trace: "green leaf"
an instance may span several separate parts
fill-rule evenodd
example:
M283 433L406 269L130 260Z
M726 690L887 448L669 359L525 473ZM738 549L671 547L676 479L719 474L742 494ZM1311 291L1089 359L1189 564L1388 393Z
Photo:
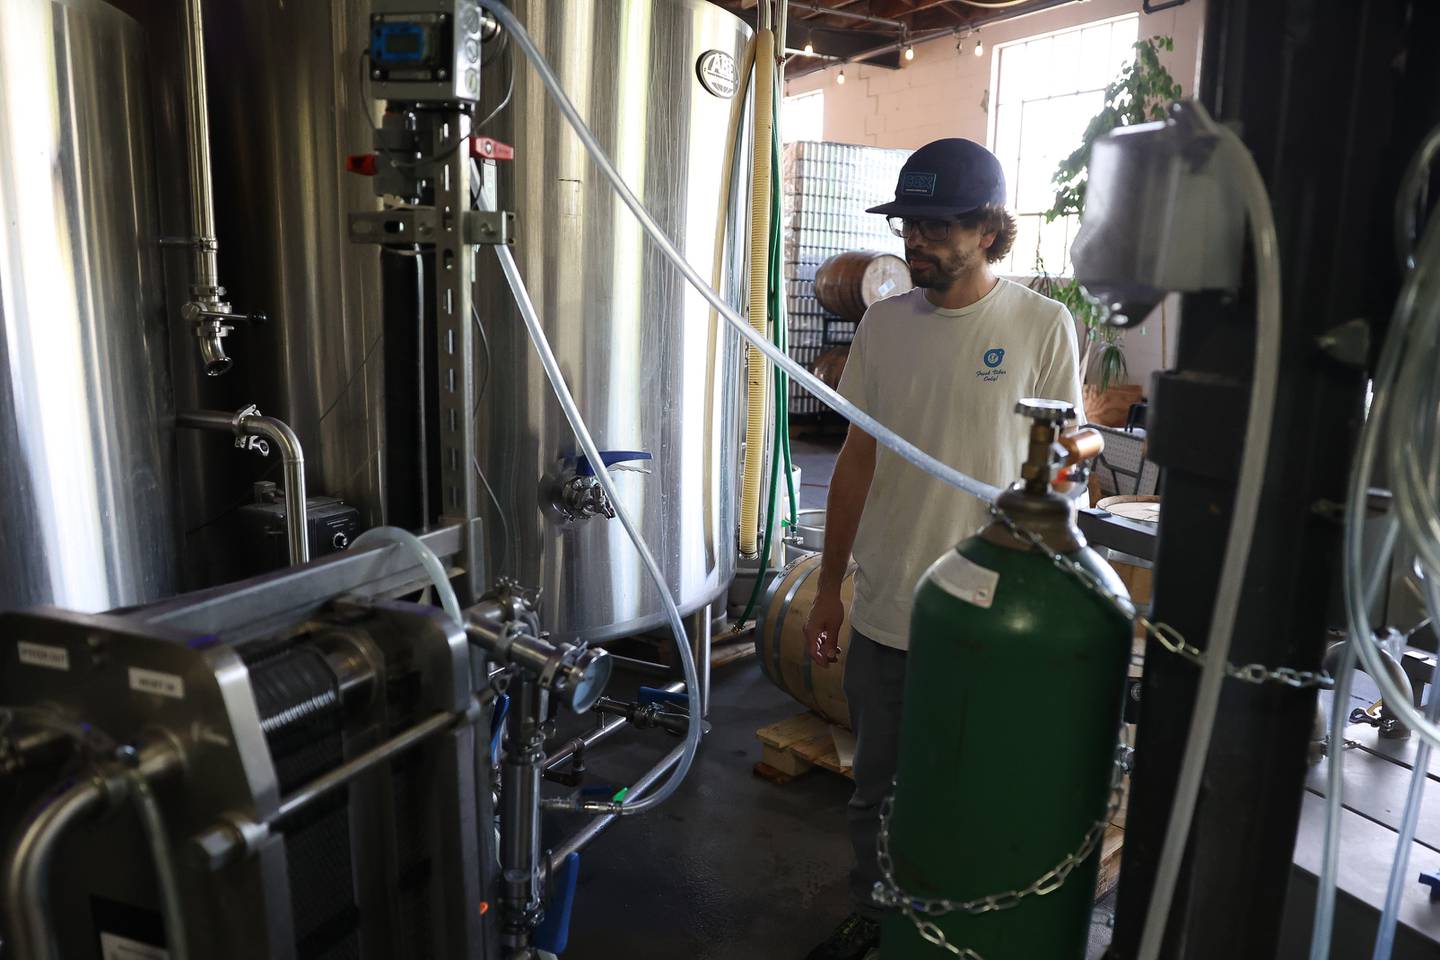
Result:
M1047 222L1069 214L1083 214L1089 163L1095 141L1118 127L1164 118L1170 102L1182 95L1180 86L1160 61L1160 51L1174 52L1173 37L1158 35L1133 44L1134 56L1104 89L1101 109L1086 125L1078 146L1060 162L1052 178L1056 191L1053 206L1043 213Z

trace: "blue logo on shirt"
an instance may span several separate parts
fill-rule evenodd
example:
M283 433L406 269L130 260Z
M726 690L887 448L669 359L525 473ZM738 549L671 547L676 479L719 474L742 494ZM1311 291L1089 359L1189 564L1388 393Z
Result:
M1003 348L991 348L984 353L983 362L986 367L993 369L998 367L1003 363L1005 352Z

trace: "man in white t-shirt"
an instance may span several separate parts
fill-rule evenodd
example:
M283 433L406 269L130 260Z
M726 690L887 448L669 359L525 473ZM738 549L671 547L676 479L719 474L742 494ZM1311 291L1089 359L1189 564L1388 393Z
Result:
M1030 396L1065 400L1082 410L1075 327L1065 306L995 274L990 266L1007 255L1015 237L1016 221L1004 208L1007 191L999 161L981 145L959 138L935 141L914 152L901 171L894 201L866 211L888 216L891 228L903 238L915 290L872 304L859 325L839 387L841 394L929 453L972 477L1003 487L1019 478L1030 424L1013 412L1018 399ZM827 504L825 544L816 600L804 629L810 656L822 668L835 663L845 610L839 593L852 552L857 568L844 687L857 740L854 761L855 791L849 805L850 831L857 862L850 881L856 909L807 960L861 960L878 942L878 910L869 895L879 876L875 848L880 803L889 791L896 768L912 598L917 582L932 562L987 523L989 506L918 470L852 425L836 463Z

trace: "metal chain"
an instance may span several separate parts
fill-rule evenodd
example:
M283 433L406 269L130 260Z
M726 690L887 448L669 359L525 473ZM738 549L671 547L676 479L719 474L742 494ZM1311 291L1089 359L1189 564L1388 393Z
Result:
M1011 909L1030 896L1041 896L1058 890L1076 868L1093 853L1120 807L1128 746L1122 726L1113 761L1109 803L1104 816L1091 825L1078 848L1028 886L967 901L914 897L899 887L890 850L890 819L893 807L893 792L882 801L877 846L877 858L882 877L874 886L873 897L878 904L898 910L910 920L923 940L962 960L985 960L977 951L952 944L932 917L958 912L976 915ZM1050 548L1040 536L1022 527L993 505L991 514L1018 539L1044 554L1057 569L1072 577L1135 623L1167 650L1203 667L1205 655L1168 624L1154 622L1138 612L1132 602L1115 594L1092 573L1068 557ZM1226 662L1226 676L1251 684L1274 683L1297 689L1310 687L1333 688L1334 680L1326 671L1303 671L1288 667L1270 668L1256 662L1239 666Z
M1076 579L1138 625L1167 650L1199 666L1205 665L1205 653L1187 641L1171 625L1154 622L1137 611L1131 602L1114 594L1093 574L1068 557L1051 549L1040 536L1022 527L996 507L992 506L991 512L1014 536L1046 555L1057 568ZM1298 670L1287 666L1271 668L1259 663L1239 665L1227 662L1225 668L1227 676L1240 681L1255 684L1273 683L1295 689L1314 687L1332 690L1335 680L1325 671Z
M970 948L962 948L950 943L937 923L929 918L956 912L978 915L1011 909L1029 896L1042 896L1056 891L1064 884L1072 872L1094 852L1117 813L1123 798L1123 784L1128 746L1122 724L1114 753L1108 804L1103 816L1091 825L1078 848L1064 857L1059 863L1024 888L964 901L918 897L905 893L896 879L890 847L890 821L893 808L893 792L882 801L877 839L877 859L882 879L875 884L873 898L882 906L897 909L912 922L923 939L963 960L985 960L982 956Z

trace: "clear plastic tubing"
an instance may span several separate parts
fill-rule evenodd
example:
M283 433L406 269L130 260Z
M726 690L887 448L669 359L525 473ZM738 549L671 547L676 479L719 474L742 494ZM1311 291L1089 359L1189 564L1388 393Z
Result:
M1255 249L1258 302L1254 376L1234 508L1202 670L1165 839L1138 954L1140 960L1155 960L1159 955L1207 757L1247 565L1266 468L1277 381L1281 316L1281 282L1275 225L1264 183L1251 155L1234 133L1219 125L1212 126L1231 156L1245 200Z
M687 693L689 716L683 753L671 774L659 789L635 801L577 804L577 809L624 815L642 813L660 804L676 790L691 766L701 738L702 723L697 670L680 614L664 575L619 496L610 474L566 383L564 376L545 335L533 304L508 246L497 245L496 254L534 347L565 415L617 516L640 556L662 599L674 637Z
M1423 738L1418 745L1406 802L1396 843L1396 854L1387 886L1387 891L1376 940L1372 960L1390 960L1404 888L1409 880L1409 857L1417 826L1432 745ZM1440 600L1433 579L1427 572L1426 585L1427 610L1432 619L1440 608ZM1432 683L1425 715L1433 722L1440 718L1440 694Z
M396 544L406 548L415 555L431 579L444 610L457 624L463 626L464 620L456 595L437 556L414 534L398 527L382 526L366 530L350 545L352 551L380 543Z
M710 305L741 336L816 397L912 465L965 492L989 503L1000 493L998 488L969 476L930 455L822 383L805 368L750 327L692 267L629 188L561 86L558 79L514 13L499 0L478 0L479 5L489 11L509 34L512 41L533 66L556 105L575 132L591 158L659 250Z
M1316 906L1312 919L1311 960L1327 960L1333 925L1333 916L1338 869L1339 834L1343 804L1343 773L1345 730L1348 723L1348 707L1357 655L1356 644L1348 643L1336 672L1328 726L1327 783L1325 802L1325 831L1320 872L1317 883ZM1391 516L1384 525L1379 540L1378 553L1386 557L1393 548L1399 529ZM1376 563L1366 588L1367 605L1373 601L1388 569Z
M1418 711L1385 670L1372 638L1373 630L1365 600L1364 573L1367 567L1363 536L1367 492L1379 451L1384 424L1391 409L1406 410L1395 387L1402 364L1433 370L1437 355L1433 341L1425 348L1416 347L1425 338L1411 335L1428 327L1433 330L1440 315L1436 308L1440 295L1440 230L1431 222L1417 255L1416 265L1403 286L1376 372L1374 396L1361 436L1348 491L1345 518L1345 597L1350 635L1357 645L1359 656L1392 712L1417 735L1434 745L1440 742L1440 726ZM1416 515L1413 501L1402 493L1407 471L1396 476L1394 504L1403 535L1424 559L1428 569L1440 569L1425 554L1435 548L1427 542L1425 517ZM1422 445L1406 442L1409 457L1418 461Z
M1440 743L1440 725L1413 707L1408 697L1391 678L1372 639L1373 627L1369 620L1366 568L1376 571L1389 554L1389 544L1376 556L1367 558L1363 539L1368 493L1386 418L1394 402L1394 386L1403 362L1434 366L1434 353L1407 349L1420 304L1428 306L1425 319L1433 324L1440 266L1440 231L1433 222L1427 228L1414 261L1414 267L1402 287L1375 373L1373 398L1354 459L1347 496L1344 533L1344 594L1350 639L1390 710L1427 744ZM1333 922L1335 877L1323 877L1319 891L1311 956L1317 960L1328 960ZM1396 510L1408 541L1413 541L1415 528L1397 496ZM1338 811L1327 824L1326 851L1337 844ZM1338 806L1338 791L1326 800Z

